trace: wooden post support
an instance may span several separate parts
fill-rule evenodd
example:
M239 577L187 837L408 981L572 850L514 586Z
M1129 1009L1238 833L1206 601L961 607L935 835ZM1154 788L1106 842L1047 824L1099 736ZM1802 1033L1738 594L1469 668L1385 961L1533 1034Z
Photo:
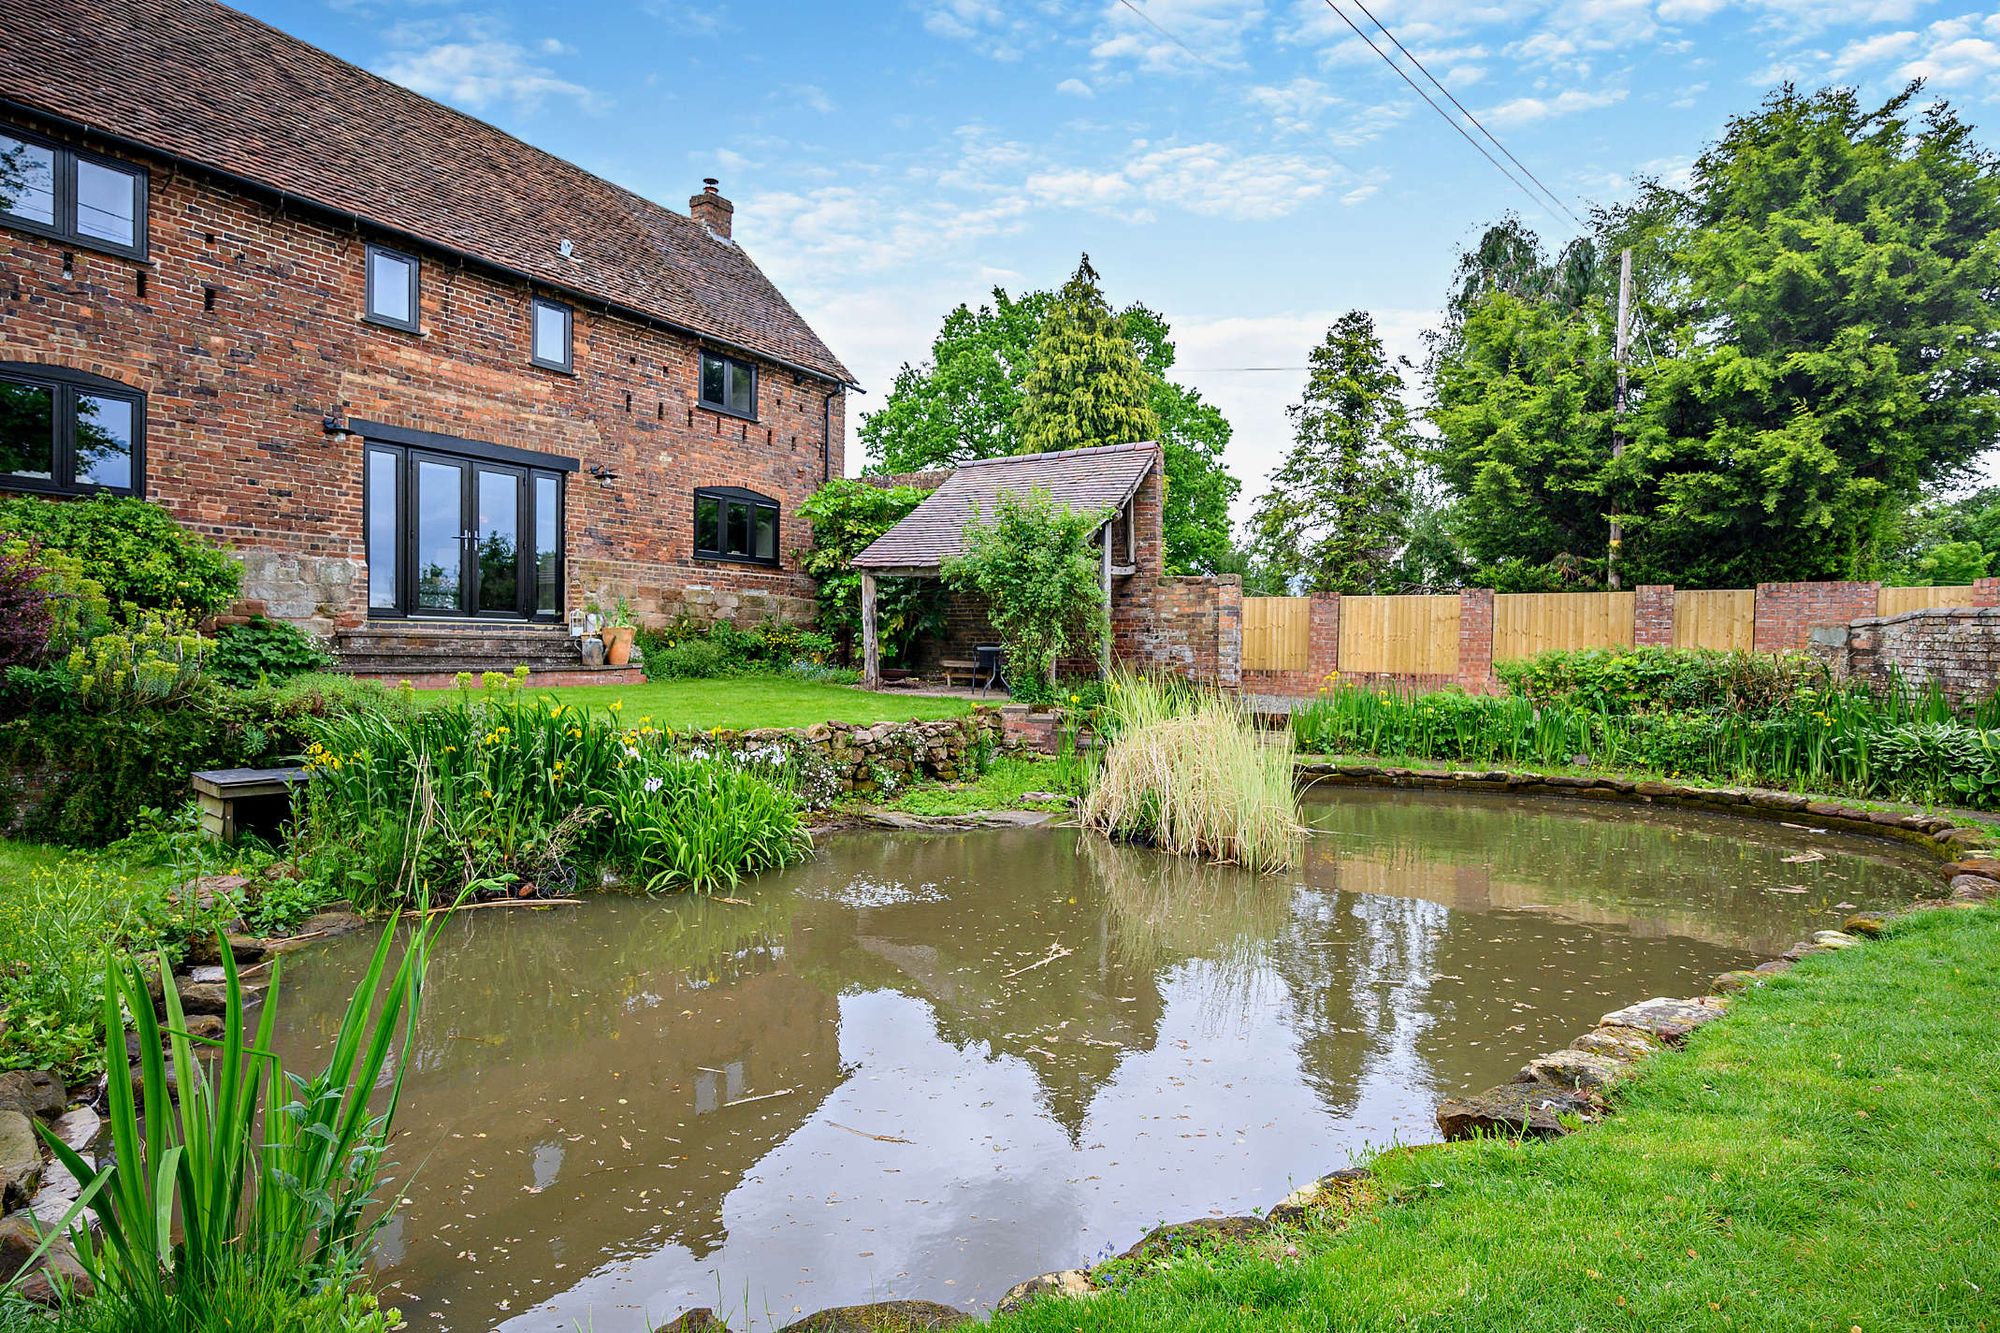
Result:
M861 576L861 608L863 647L863 687L877 690L881 685L877 620L877 587L875 575L864 571Z
M1112 568L1112 524L1107 520L1102 529L1102 547L1101 578L1105 601L1106 618L1100 642L1100 675L1108 680L1111 668L1113 635L1111 618Z

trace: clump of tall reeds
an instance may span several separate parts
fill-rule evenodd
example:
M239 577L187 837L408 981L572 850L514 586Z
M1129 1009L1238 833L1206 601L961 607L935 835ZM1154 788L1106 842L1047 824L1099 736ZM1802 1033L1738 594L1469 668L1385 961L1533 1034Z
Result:
M1294 746L1289 733L1261 734L1243 705L1233 697L1122 671L1111 680L1099 724L1109 744L1080 810L1084 824L1114 838L1144 843L1174 854L1239 865L1254 871L1284 868L1294 859L1302 833L1293 781Z

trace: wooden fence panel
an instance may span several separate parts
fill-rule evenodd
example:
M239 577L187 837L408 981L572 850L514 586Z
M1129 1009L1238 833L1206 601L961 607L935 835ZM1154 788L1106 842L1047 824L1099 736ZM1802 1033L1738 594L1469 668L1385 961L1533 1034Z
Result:
M1755 590L1677 590L1675 594L1674 647L1750 651L1755 643Z
M1309 667L1310 599L1295 597L1245 597L1243 601L1241 665L1243 670L1295 671L1304 670Z
M1630 592L1502 594L1495 596L1493 652L1494 661L1517 660L1550 650L1626 646L1633 644L1637 594Z
M1885 616L1896 615L1911 611L1939 607L1972 607L1975 589L1968 584L1929 587L1884 587L1880 589L1877 615Z
M1460 597L1453 595L1346 596L1341 599L1339 665L1342 674L1382 673L1450 676L1459 668Z

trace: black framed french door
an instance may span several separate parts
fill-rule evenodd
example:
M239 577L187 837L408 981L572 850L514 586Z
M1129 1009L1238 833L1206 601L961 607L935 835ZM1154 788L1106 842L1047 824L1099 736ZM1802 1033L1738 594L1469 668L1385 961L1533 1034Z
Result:
M563 476L561 471L370 440L366 446L364 497L370 616L554 620L561 616Z

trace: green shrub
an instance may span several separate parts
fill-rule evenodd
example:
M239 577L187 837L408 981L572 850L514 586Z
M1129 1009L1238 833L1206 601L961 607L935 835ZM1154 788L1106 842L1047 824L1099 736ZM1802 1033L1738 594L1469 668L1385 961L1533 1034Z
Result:
M196 618L224 610L237 595L242 570L233 558L180 525L161 507L136 498L99 495L72 501L52 501L29 496L0 499L0 533L12 533L78 559L82 575L101 584L115 611L183 609Z
M217 633L209 671L224 684L246 688L263 682L278 683L304 674L324 672L333 665L332 655L319 639L286 622L254 616L246 623L224 626Z
M135 614L127 627L99 635L73 650L65 663L84 707L102 710L123 707L161 707L187 698L205 686L209 662L215 650L214 641L202 637L180 611L148 611Z
M1098 560L1091 554L1090 537L1110 516L1104 511L1075 511L1053 499L1047 489L1034 488L1025 496L1002 491L987 514L975 511L964 527L964 552L944 563L943 576L954 588L981 597L1004 650L1008 683L1016 697L1052 695L1057 661L1072 651L1095 652L1109 613ZM1053 702L1037 696L1030 702Z
M860 573L851 567L851 559L909 514L931 491L909 486L881 487L863 479L843 478L827 482L801 505L798 513L811 525L812 545L800 553L801 568L816 580L819 624L842 660L853 662L860 656ZM878 581L877 630L882 659L890 663L905 663L918 638L942 629L946 603L944 587L937 580L898 578Z
M835 656L832 638L818 631L774 619L742 628L725 621L705 622L684 617L661 629L641 629L637 636L646 673L651 680L713 678L743 674L786 672L823 666Z
M1827 684L1827 669L1803 653L1781 654L1641 647L1550 651L1525 660L1495 663L1494 672L1510 693L1537 702L1551 702L1618 714L1698 709L1745 712L1761 716L1782 708L1802 692Z

